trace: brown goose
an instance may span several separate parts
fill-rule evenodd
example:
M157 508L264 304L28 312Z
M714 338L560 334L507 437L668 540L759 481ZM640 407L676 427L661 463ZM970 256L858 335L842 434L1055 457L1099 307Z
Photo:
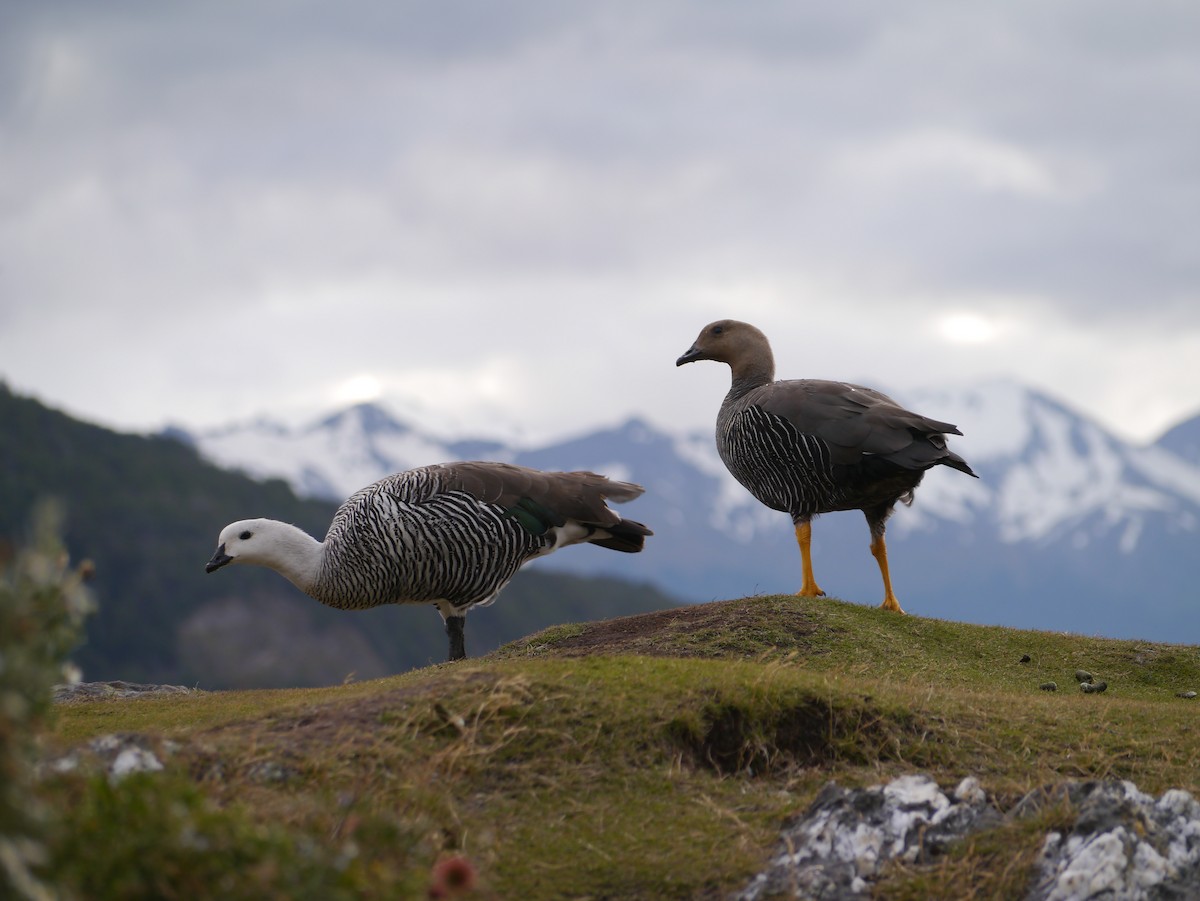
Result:
M205 568L210 573L230 563L249 563L273 568L314 599L338 609L361 609L386 604L430 603L443 615L449 641L449 660L465 658L465 614L473 606L490 604L526 561L583 541L622 552L640 552L651 531L641 523L621 518L605 501L624 502L642 495L643 487L588 472L546 472L504 463L460 462L428 466L389 476L353 494L336 512L323 542L294 526L270 519L239 520L220 532L217 550Z
M902 613L890 581L885 540L886 522L898 500L910 505L926 470L943 464L975 477L968 463L947 448L945 434L962 435L956 426L907 411L879 391L843 382L819 380L774 381L774 359L767 337L753 325L733 320L722 320L706 325L693 345L675 362L677 366L700 360L722 361L731 367L732 385L717 416L716 441L718 453L733 476L756 498L770 508L791 514L802 559L802 585L798 594L807 598L825 595L814 579L811 558L811 520L820 513L858 509L865 513L871 536L870 549L878 564L884 585L884 608Z

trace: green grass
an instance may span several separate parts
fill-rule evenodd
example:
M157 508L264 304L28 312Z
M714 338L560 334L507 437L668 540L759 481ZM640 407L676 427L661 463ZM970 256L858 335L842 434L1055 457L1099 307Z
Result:
M68 748L104 732L136 732L169 738L181 745L157 783L163 801L203 809L218 860L253 875L246 895L272 896L268 876L301 858L310 862L304 884L285 886L290 897L318 897L344 885L388 898L424 885L438 856L463 852L478 867L483 890L498 897L692 898L725 896L745 883L773 851L782 819L804 808L827 780L863 786L914 770L928 771L945 787L974 774L1003 808L1032 788L1070 778L1128 778L1150 793L1191 785L1200 759L1195 702L1175 696L1200 685L1200 656L1196 648L974 626L898 615L835 601L764 597L606 623L555 627L481 658L370 682L312 690L215 693L75 704L61 707L50 745ZM934 865L889 870L887 897L1001 897L1026 881L1047 823L1020 823L976 837ZM47 798L79 806L94 791L77 775L46 782ZM224 836L255 835L263 866L236 862ZM1072 674L1081 667L1110 683L1105 694L1082 695ZM131 816L121 841L153 843ZM1049 679L1060 685L1055 694L1038 690Z

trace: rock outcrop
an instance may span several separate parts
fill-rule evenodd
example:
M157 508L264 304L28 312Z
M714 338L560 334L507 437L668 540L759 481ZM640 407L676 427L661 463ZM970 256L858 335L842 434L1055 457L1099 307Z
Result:
M919 864L938 855L963 836L1001 824L1005 819L1027 817L1049 803L1067 802L1077 813L1070 832L1049 832L1026 897L1031 901L1084 901L1091 898L1148 901L1200 897L1200 804L1187 791L1172 789L1155 799L1127 781L1068 782L1031 792L1006 813L996 809L976 780L967 778L947 793L925 774L902 776L885 785L848 790L830 782L803 815L788 825L781 836L781 848L768 867L736 897L741 901L780 897L846 901L871 897L871 887L889 859Z

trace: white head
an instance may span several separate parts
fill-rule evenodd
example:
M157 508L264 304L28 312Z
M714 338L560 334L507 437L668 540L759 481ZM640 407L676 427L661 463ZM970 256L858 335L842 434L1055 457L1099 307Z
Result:
M219 534L217 550L205 566L206 572L210 573L230 563L244 563L260 565L275 569L303 590L307 589L319 569L323 551L321 543L297 527L271 519L249 519L228 524Z
M270 556L268 548L272 545L270 525L272 521L263 519L254 519L235 522L226 526L219 535L217 550L205 567L206 571L210 573L230 563L265 563L265 559Z

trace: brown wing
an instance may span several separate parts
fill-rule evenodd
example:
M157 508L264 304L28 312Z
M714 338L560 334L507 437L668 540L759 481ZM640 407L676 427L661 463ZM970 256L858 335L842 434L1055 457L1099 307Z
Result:
M801 433L816 436L828 446L833 464L855 464L865 455L888 457L901 465L923 468L949 455L942 435L961 434L956 426L906 410L885 394L859 385L825 380L789 380L765 385L747 397L748 401L788 421Z
M625 502L640 496L644 490L640 485L617 481L592 472L547 472L505 463L489 462L456 462L433 467L445 489L464 491L483 501L510 509L531 501L536 507L552 513L561 521L573 520L583 524L603 527L612 526L623 520L619 515L607 507L606 501Z

